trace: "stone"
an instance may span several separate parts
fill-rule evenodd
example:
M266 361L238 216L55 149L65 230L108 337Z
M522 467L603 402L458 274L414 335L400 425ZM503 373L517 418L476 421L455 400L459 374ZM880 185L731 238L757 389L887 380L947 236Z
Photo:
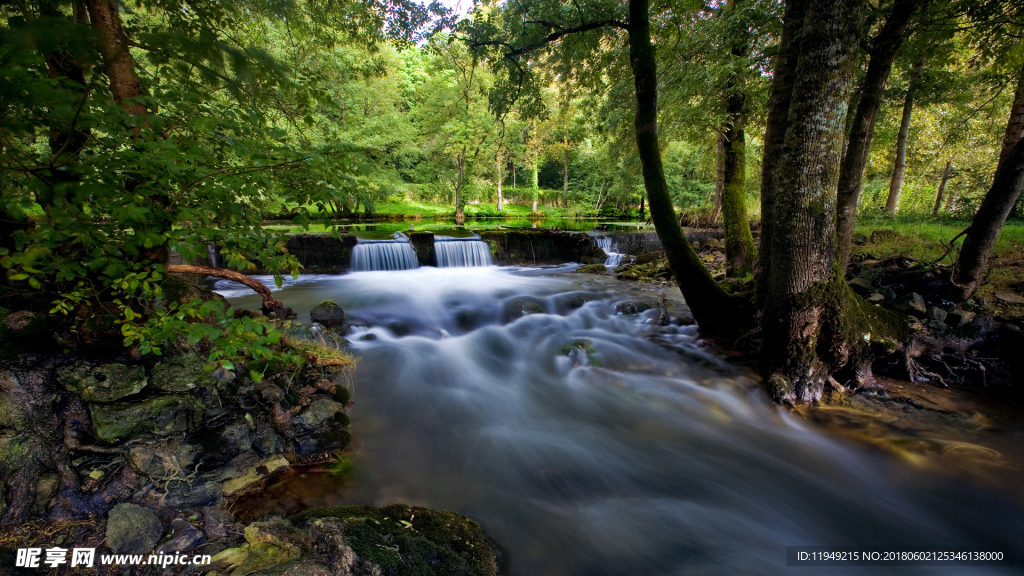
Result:
M963 310L953 310L947 314L946 321L948 324L959 327L963 326L969 323L974 319L976 314L974 312Z
M167 483L166 491L163 495L163 502L167 507L180 510L193 509L218 505L222 499L222 486L220 482L210 480L189 482L182 480L174 480Z
M223 495L228 496L242 491L247 488L256 484L276 473L286 470L291 464L282 456L277 456L260 462L248 467L237 476L229 479L223 483L222 488Z
M108 515L106 530L106 545L115 553L124 553L145 554L151 552L159 540L163 532L161 524L155 513L147 508L131 503L122 503L115 506Z
M157 397L137 403L125 402L110 404L90 404L89 408L97 438L107 442L113 442L137 433L148 433L162 436L192 430L203 422L204 406L193 397L177 395Z
M503 323L507 323L524 316L531 314L543 314L546 310L544 301L538 298L529 296L522 296L509 299L502 306L501 318Z
M931 328L940 331L945 331L948 327L944 322L938 321L933 319L928 321L927 326Z
M150 386L158 390L168 393L184 393L200 387L207 387L215 385L215 382L212 371L206 371L204 362L199 358L190 354L181 354L156 364L152 370L150 380Z
M927 307L922 296L916 293L909 293L900 298L898 302L902 309L917 316L922 317L927 313Z
M315 544L315 549L329 559L335 574L349 574L355 571L355 565L358 557L343 536L346 525L343 521L335 518L320 518L315 520L310 524L309 533Z
M928 307L928 317L932 320L939 323L943 323L946 321L948 314L944 309L934 306Z
M869 295L866 299L867 301L875 304L879 304L886 300L885 296L881 294L876 292Z
M235 520L232 514L228 511L217 508L205 508L203 511L203 523L207 538L214 539L224 539L228 537L228 528Z
M857 245L863 245L867 243L869 239L867 235L862 233L854 233L852 239L853 243Z
M206 539L203 532L194 527L187 521L181 518L177 518L172 521L170 526L172 531L169 539L155 550L158 553L171 554L188 551L204 543Z
M1004 303L1013 304L1024 304L1024 296L1021 295L1014 292L1004 292L995 292L994 295L996 299Z
M576 269L575 272L580 273L607 274L608 270L604 264L592 264L582 266Z
M717 239L713 238L708 238L703 245L703 250L714 250L721 249L722 245L721 241Z
M94 366L81 362L72 366L59 369L57 373L57 380L66 389L81 396L86 402L112 402L139 392L148 384L143 366L130 366L123 364L105 364Z
M4 325L12 335L22 331L30 325L35 318L39 317L36 313L26 310L9 313L3 320Z
M873 293L876 290L870 281L861 277L856 277L849 281L849 285L854 291L863 296Z
M342 308L331 300L324 300L313 308L310 312L311 320L328 328L344 325L345 321L345 314Z
M292 421L292 428L296 435L296 452L301 455L309 455L341 449L348 445L351 436L348 430L349 420L344 411L345 405L326 397L314 401L297 415Z
M879 294L883 295L886 300L894 300L898 297L895 291L888 287L883 287L878 290Z
M49 472L41 474L37 480L36 487L35 508L37 513L42 514L47 510L52 499L56 495L60 485L60 476L56 473Z
M656 304L648 302L634 301L627 302L621 302L616 305L616 313L624 315L635 315L656 307Z

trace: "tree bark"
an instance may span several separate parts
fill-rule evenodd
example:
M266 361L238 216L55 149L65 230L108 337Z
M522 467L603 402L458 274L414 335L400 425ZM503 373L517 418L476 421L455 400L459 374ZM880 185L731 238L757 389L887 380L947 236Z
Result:
M769 279L771 274L771 248L774 236L774 206L779 193L776 186L778 179L779 164L782 154L795 78L799 55L799 45L809 0L787 0L785 5L779 55L775 59L764 140L763 163L760 187L761 191L761 235L755 269L755 302L761 306L767 297Z
M941 206L945 189L951 170L951 159L946 163L936 194L935 202L931 214L936 217Z
M243 284L258 293L263 298L262 309L264 313L274 312L279 319L285 319L295 317L295 313L274 297L270 289L256 279L234 271L226 269L203 266L168 264L165 269L170 273L206 275L226 279Z
M719 131L717 135L716 156L716 185L713 194L713 207L710 219L710 223L717 222L721 214L722 208L722 199L725 186L725 146L726 138L724 132Z
M821 399L825 381L835 369L846 364L849 351L845 337L834 327L844 319L835 307L850 291L836 268L836 197L845 117L866 5L865 0L820 0L808 5L790 101L789 117L775 177L775 205L772 212L771 267L762 319L763 341L759 366L776 400L797 403Z
M849 260L858 199L878 112L884 95L884 91L897 51L904 41L909 24L914 14L928 0L895 0L891 11L886 19L885 23L873 42L868 66L840 170L837 201L837 233L839 245L838 260L840 269L844 274Z
M652 220L673 272L687 303L704 335L723 335L733 333L737 328L729 314L737 312L738 307L712 278L682 232L675 215L664 174L657 134L657 78L655 49L650 40L648 0L628 0L629 21L628 26L630 63L634 78L636 113L634 124L639 157Z
M501 212L503 207L502 184L502 166L500 154L496 150L495 155L497 177L497 211Z
M96 31L100 40L100 52L109 81L110 90L116 102L132 115L144 115L149 112L140 99L144 94L140 80L135 70L135 64L130 52L130 42L123 28L116 2L112 0L87 0L87 7L93 27ZM136 134L141 126L136 125Z
M466 155L466 148L464 145L457 157L457 178L455 194L455 217L457 221L461 218L464 219L462 196L462 191L464 183Z
M897 209L906 167L906 151L914 100L919 84L924 62L924 55L920 54L915 61L909 82L904 104L897 142L897 150L893 173L885 209L888 216L895 216Z
M723 126L724 146L722 209L725 232L727 275L740 278L751 271L756 252L746 209L746 169L745 165L746 153L745 130L747 110L747 98L744 88L745 80L740 66L734 66L733 76L730 80L726 99L727 125ZM730 53L735 59L745 58L747 51L747 39L745 35L735 41ZM734 11L741 0L734 0L727 5L727 10Z
M967 233L953 272L954 296L959 299L968 299L983 281L988 262L1002 228L1024 186L1024 66L1019 73L1018 83L1005 134L999 162L992 184L973 219Z

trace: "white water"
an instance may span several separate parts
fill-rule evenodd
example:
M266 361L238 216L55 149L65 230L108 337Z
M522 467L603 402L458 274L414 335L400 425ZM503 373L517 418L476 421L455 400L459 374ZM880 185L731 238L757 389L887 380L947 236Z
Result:
M358 472L354 484L340 489L329 503L412 504L458 510L477 519L508 554L510 574L527 576L781 574L1019 574L1019 568L786 568L786 545L1020 545L1024 516L1017 506L969 485L924 475L894 459L833 439L771 404L743 371L725 364L697 340L693 326L652 327L653 310L637 316L620 316L614 309L618 301L655 301L656 293L606 278L577 276L563 269L427 268L398 272L362 272L286 284L276 295L303 316L319 301L329 297L342 306L351 320L366 324L348 336L362 359L357 372L358 401L351 412L355 442L350 454ZM674 292L666 297L679 314L685 306ZM233 301L258 307L258 299L247 296Z
M434 244L435 258L438 267L468 267L491 266L492 262L489 244L480 240L437 240Z
M361 242L353 247L350 267L352 271L394 271L418 268L418 261L414 250L408 242L374 241L376 242Z
M613 270L620 265L624 255L615 251L615 249L612 237L608 236L604 236L595 238L598 247L602 249L606 254L607 258L604 264L606 268Z

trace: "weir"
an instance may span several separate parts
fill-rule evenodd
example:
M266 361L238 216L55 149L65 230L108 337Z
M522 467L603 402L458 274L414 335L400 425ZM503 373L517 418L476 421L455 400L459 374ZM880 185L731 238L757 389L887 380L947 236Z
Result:
M493 265L489 244L479 239L461 239L437 237L434 244L435 258L437 267L470 267L489 266Z
M392 271L412 269L418 268L417 256L411 245L407 240L367 241L360 239L359 243L353 247L350 271Z
M607 269L616 269L620 264L623 258L623 254L616 252L614 246L612 237L609 236L595 237L595 239L598 247L602 249L607 256L607 258L604 264Z

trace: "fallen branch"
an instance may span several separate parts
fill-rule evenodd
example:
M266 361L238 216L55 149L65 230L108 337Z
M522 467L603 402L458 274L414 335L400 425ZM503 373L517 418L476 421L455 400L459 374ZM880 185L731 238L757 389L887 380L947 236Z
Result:
M252 289L263 298L262 311L266 314L275 313L278 319L285 319L297 316L291 309L287 307L279 300L275 298L270 290L262 283L246 275L230 270L205 266L173 264L167 264L167 271L171 273L194 274L199 274L227 279L244 285Z

